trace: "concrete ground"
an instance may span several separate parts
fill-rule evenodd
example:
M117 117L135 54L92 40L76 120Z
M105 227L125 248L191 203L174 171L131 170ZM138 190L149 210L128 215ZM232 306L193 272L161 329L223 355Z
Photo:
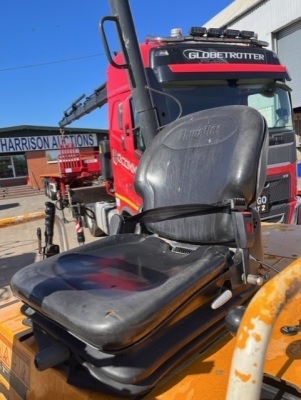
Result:
M38 220L30 221L19 224L6 227L1 226L1 221L5 219L14 220L19 216L40 212L43 218L45 207L45 202L50 200L41 191L41 194L31 196L0 200L0 297L1 295L1 288L6 287L9 283L12 276L15 272L21 268L37 261L42 258L38 251L37 228L41 228L42 234L42 247L44 244L44 240L45 220L42 218ZM65 244L70 249L74 248L78 246L74 220L69 209L64 209L64 217L68 222L60 224L55 224L53 243L59 245L62 252ZM91 236L88 230L84 229L86 243L99 239ZM62 211L56 210L57 220L63 221L63 216ZM64 237L64 230L66 234L66 240L62 240Z

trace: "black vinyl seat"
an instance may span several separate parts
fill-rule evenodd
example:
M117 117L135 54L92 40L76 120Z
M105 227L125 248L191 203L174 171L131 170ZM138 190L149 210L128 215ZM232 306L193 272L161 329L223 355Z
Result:
M261 257L259 214L250 207L262 190L265 181L268 141L267 129L264 118L254 109L244 106L229 106L200 112L181 118L162 130L142 157L136 176L136 189L144 201L144 214L124 222L125 226L138 222L143 233L121 233L55 256L22 269L11 280L13 293L25 303L24 312L33 321L34 331L40 351L35 359L38 369L69 363L68 379L71 383L128 397L139 395L151 389L174 365L208 341L222 326L227 307L220 305L217 311L211 307L213 300L228 288L232 291L232 298L226 306L243 303L254 290L253 286L242 282L242 275L254 271L243 258L246 251ZM40 354L56 346L59 341L66 350L66 355L50 365ZM249 226L246 233L244 222L245 215L249 215ZM160 354L154 351L154 345L161 349ZM235 252L235 247L242 248L243 252ZM152 209L160 211L152 215Z
M230 256L229 248L220 246L200 246L189 254L173 252L168 244L157 237L128 234L124 237L105 238L99 242L88 245L83 254L73 250L59 256L56 260L50 258L42 264L37 263L35 270L30 267L23 270L25 282L19 283L22 288L18 294L34 308L52 319L86 342L102 350L115 352L131 345L140 340L168 318L191 297L225 270Z

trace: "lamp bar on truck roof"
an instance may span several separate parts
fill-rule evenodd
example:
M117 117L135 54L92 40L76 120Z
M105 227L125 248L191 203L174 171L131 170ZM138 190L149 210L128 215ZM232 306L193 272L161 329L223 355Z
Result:
M245 39L250 39L255 37L255 33L253 31L249 31L244 30L240 31L240 37L244 38Z
M225 37L232 38L236 38L240 36L240 31L238 30L231 29L228 29L224 30L223 36Z
M163 42L167 43L178 42L190 42L194 41L203 42L215 42L238 43L259 47L268 47L268 42L258 40L257 35L254 31L229 29L215 28L198 27L194 26L190 27L189 36L183 35L181 28L175 28L171 30L171 36L165 37L158 37L150 36L146 37L145 42L148 43L154 43Z
M208 29L207 30L207 37L222 37L224 32L224 30L220 28L210 28Z
M191 36L196 36L200 37L204 36L207 32L207 29L204 27L191 27L190 32L189 32Z

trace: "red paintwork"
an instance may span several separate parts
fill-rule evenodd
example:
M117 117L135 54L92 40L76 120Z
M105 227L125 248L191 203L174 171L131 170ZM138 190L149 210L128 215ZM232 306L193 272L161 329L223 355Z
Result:
M99 155L98 151L88 152L84 152L82 153L78 152L73 142L70 144L62 144L59 151L58 160L59 169L61 174L69 174L78 176L84 176L89 177L91 174L94 178L95 174L100 176L101 169Z
M268 65L258 64L230 64L226 63L226 64L211 63L209 64L173 64L169 65L170 70L175 73L185 73L189 72L193 73L200 72L198 73L211 72L246 72L270 72L268 73L275 72L286 73L287 71L285 67L281 65L274 65L266 64Z
M267 175L270 176L276 175L287 174L290 176L291 180L291 185L290 198L289 202L290 206L288 221L287 223L291 224L292 223L296 223L295 218L296 216L294 211L297 204L297 167L296 163L291 163L293 164L280 165L282 166L274 167L268 167Z
M140 161L135 152L131 111L130 112L129 99L131 95L131 90L126 69L116 69L110 65L107 73L108 77L107 82L109 124L110 130L110 149L111 151L115 193L117 198L117 207L119 212L123 212L136 213L142 205L142 200L136 193L134 189L135 171ZM200 73L245 72L262 73L266 72L287 74L287 70L284 65L258 64L213 63L207 64L194 64L172 64L168 65L173 73ZM290 212L289 221L292 222L297 198L296 187L297 187L296 172L296 165L292 164L268 169L268 175L284 174L287 173L291 176L291 187ZM145 67L149 67L149 55L151 50L167 44L158 42L159 43L144 43L140 45L141 55ZM114 60L119 64L123 64L123 58L120 53ZM121 104L123 108L122 113L122 125L120 121L121 116L118 109Z

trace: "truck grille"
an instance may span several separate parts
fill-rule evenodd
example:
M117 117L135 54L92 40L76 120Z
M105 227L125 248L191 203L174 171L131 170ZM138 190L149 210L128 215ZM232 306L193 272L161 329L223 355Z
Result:
M267 177L266 184L266 185L269 195L270 204L279 203L279 202L288 201L290 197L290 178L288 175L282 176L284 175L276 176Z
M288 223L289 214L290 208L288 203L284 203L282 204L278 204L270 206L270 209L268 213L262 214L261 215L261 220L264 221L274 223Z
M264 188L265 193L268 193L269 199L269 212L261 214L261 220L269 222L277 222L288 223L289 213L290 209L288 201L289 201L291 188L290 176L286 174L287 175L282 175L268 176L266 180L265 190Z

